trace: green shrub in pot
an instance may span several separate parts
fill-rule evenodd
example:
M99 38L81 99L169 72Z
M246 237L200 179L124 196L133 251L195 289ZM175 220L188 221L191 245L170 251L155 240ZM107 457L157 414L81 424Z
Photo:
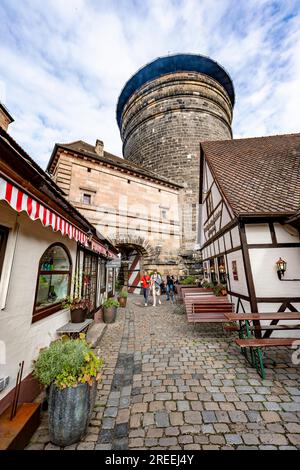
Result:
M120 307L126 307L127 300L128 296L128 291L123 288L118 294L118 300Z
M101 378L100 371L103 365L103 360L97 357L86 342L85 335L81 334L77 340L66 337L51 343L49 347L41 350L38 358L34 363L34 375L49 391L49 399L48 416L50 440L55 444L61 446L67 446L79 441L86 433L94 406L96 394L96 384Z
M103 310L103 319L105 323L111 323L115 322L116 317L117 309L119 306L119 301L113 298L109 298L102 304Z

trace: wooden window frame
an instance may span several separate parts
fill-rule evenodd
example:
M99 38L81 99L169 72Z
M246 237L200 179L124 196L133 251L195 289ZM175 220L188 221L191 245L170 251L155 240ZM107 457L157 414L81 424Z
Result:
M32 324L51 315L63 309L63 302L65 301L60 301L49 306L43 308L36 312L36 305L38 290L39 283L39 279L41 275L57 274L68 274L69 276L68 286L67 297L70 295L71 285L72 265L72 261L70 253L67 247L62 243L59 242L49 245L40 258L39 265L36 286L35 296L32 317ZM60 246L65 252L68 258L69 262L69 271L45 271L41 270L42 259L45 253L54 246Z
M4 263L5 255L6 251L7 243L9 232L9 228L4 226L1 226L0 224L1 239L0 252L0 281L1 279L2 271Z
M92 205L92 195L87 193L83 193L82 203L85 205ZM85 202L85 200L86 196L89 200L89 202Z
M207 218L208 220L209 218L213 212L213 205L212 194L210 190L207 194L206 199Z

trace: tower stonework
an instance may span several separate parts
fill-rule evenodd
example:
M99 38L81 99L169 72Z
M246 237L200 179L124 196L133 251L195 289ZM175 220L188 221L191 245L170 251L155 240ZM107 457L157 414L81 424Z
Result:
M117 108L117 118L123 143L123 158L130 160L175 182L184 185L181 195L182 251L195 249L197 235L196 230L197 206L199 194L200 142L207 140L223 140L232 138L231 124L234 101L234 92L231 79L221 66L210 59L202 56L190 54L181 54L159 58L142 68L127 82L120 96Z

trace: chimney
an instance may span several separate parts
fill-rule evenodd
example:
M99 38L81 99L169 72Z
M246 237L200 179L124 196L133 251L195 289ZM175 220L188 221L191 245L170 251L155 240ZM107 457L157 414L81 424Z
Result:
M104 153L104 146L103 142L97 139L96 141L95 148L95 153L102 157L103 157Z
M4 105L0 102L0 127L7 131L8 129L9 124L11 124L14 120Z

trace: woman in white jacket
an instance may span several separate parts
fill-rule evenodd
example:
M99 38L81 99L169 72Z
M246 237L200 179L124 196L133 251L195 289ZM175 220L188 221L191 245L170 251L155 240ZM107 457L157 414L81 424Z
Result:
M156 269L153 274L151 276L151 291L153 298L153 305L155 308L156 304L156 297L158 297L158 303L161 304L161 301L159 297L161 292L161 284L162 280L160 274L159 275Z

